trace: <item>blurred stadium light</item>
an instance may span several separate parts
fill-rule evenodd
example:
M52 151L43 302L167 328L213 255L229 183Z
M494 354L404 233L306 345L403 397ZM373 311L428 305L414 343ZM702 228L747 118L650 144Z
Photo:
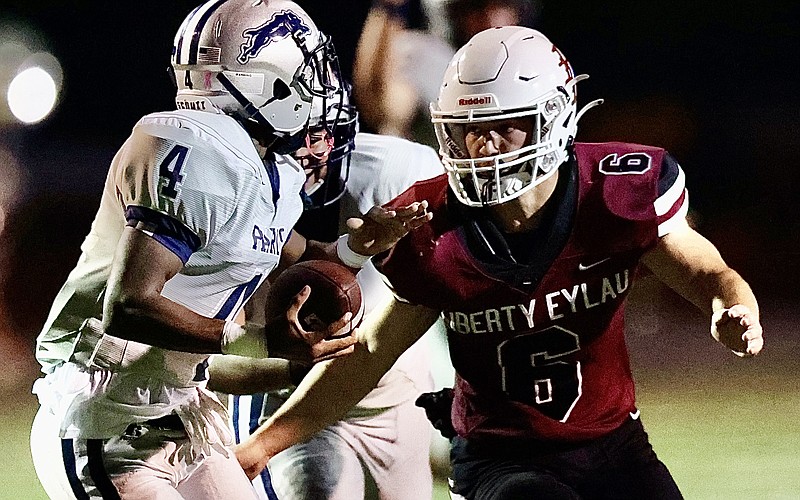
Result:
M48 116L55 107L61 83L61 73L60 66L57 61L52 55L45 53L37 53L26 59L18 69L18 73L13 77L9 85L7 93L8 106L12 114L22 123L31 124L39 122Z
M63 75L60 63L54 56L42 49L44 44L41 35L21 22L0 24L0 101L0 130L6 129L16 124L30 125L41 122L54 110L61 90Z

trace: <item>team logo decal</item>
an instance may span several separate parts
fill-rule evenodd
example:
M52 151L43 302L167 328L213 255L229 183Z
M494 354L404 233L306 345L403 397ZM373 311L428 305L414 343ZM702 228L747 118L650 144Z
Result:
M559 58L559 67L564 66L566 72L566 76L565 85L571 81L574 77L574 73L572 68L570 64L561 51L553 44L551 51L557 54Z
M286 38L294 33L302 37L311 32L311 30L297 14L290 10L284 10L274 14L270 19L263 24L255 28L249 29L242 32L247 41L241 45L240 53L237 59L240 64L245 64L251 59L257 56L261 49L269 45L272 41Z

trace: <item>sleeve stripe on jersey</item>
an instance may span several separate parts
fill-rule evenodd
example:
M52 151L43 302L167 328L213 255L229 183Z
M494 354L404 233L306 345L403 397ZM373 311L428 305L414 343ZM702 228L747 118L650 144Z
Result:
M132 205L127 207L126 214L127 226L136 227L142 222L146 228L146 233L178 256L185 265L189 258L202 244L199 237L178 221L166 215L146 207Z
M684 221L688 213L688 192L683 189L680 204L676 204L670 212L663 217L659 217L658 236L661 237L671 232L680 224Z
M683 197L685 188L685 175L682 169L678 166L678 172L672 185L661 195L655 200L654 206L656 213L656 215L660 217L670 211L677 202Z

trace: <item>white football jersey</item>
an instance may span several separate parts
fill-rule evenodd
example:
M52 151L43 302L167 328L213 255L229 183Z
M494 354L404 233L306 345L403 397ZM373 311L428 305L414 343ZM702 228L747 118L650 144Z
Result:
M366 212L373 206L388 203L416 182L438 176L445 172L438 154L430 147L393 136L358 133L355 139L355 148L352 153L347 189L342 198L340 216L340 235L347 231L346 220ZM357 405L362 408L383 408L395 406L432 389L433 381L430 372L430 358L426 343L420 340L406 351L383 377L378 385ZM365 314L369 313L374 307L392 296L381 275L370 262L357 274L365 304Z
M339 234L347 233L346 219L361 215L374 206L388 203L416 182L444 174L445 170L436 151L430 147L392 136L357 133L355 140L355 147L351 154L347 188L340 201ZM405 352L381 379L376 387L346 416L359 419L376 416L385 409L395 407L417 397L420 393L432 391L434 386L428 344L422 338ZM265 400L263 394L250 396L242 395L230 397L232 423L238 443L249 435L288 398L291 391L283 389L269 394ZM374 265L369 260L357 275L362 292L366 315L394 297ZM371 439L376 435L377 428L371 428ZM257 491L261 491L260 481L256 480Z
M303 209L300 191L305 180L304 172L292 157L282 157L262 162L250 137L233 118L220 114L181 110L148 115L141 119L112 161L98 212L82 247L82 255L56 298L37 344L37 358L47 374L71 358L78 332L85 318L101 318L104 293L116 247L126 224L136 224L182 259L185 267L165 284L162 295L204 316L230 320L278 262L281 251ZM85 395L86 402L70 409L66 419L82 429L96 425L80 412L91 414L96 408L124 412L125 408L113 408L110 393L133 413L151 418L171 412L181 395L154 396L165 387L189 388L204 384L208 356L147 347L140 360L115 374L100 391ZM87 434L104 434L96 430Z

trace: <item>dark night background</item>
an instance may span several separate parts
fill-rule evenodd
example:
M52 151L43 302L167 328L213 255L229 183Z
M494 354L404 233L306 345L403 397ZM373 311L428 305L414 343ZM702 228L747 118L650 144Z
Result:
M798 47L800 2L636 1L581 2L576 0L544 1L538 25L565 53L578 73L588 73L593 77L579 86L581 103L603 96L606 102L583 117L579 141L618 140L664 146L676 155L686 171L694 220L699 230L720 247L727 260L752 282L759 296L789 299L797 297L799 232L795 194L799 186ZM51 300L80 253L78 248L95 212L108 164L138 118L149 112L173 108L173 90L166 73L174 32L196 1L58 2L6 0L0 10L0 20L26 22L43 35L42 44L62 62L64 82L59 108L45 123L31 128L0 130L0 141L18 157L27 185L15 210L8 215L2 241L6 253L1 282L5 329L31 345L43 322ZM332 35L348 72L356 42L369 5L368 1L300 1L322 29Z
M661 415L654 428L667 456L686 458L669 463L682 476L688 491L729 491L713 498L794 498L800 487L797 481L798 409L797 373L800 236L797 201L800 184L800 56L800 2L793 0L763 1L725 0L610 0L605 2L541 0L543 7L536 25L564 52L577 72L592 75L578 86L580 103L603 97L606 103L582 117L578 140L637 142L665 147L677 157L686 172L694 225L752 285L760 303L767 347L756 360L741 361L708 340L708 320L653 280L639 281L629 305L628 341L640 394L650 415ZM52 52L61 62L65 79L57 109L44 123L26 128L0 124L0 368L0 393L1 465L8 471L0 499L39 494L26 443L36 404L30 385L39 374L33 355L34 340L44 322L52 300L80 253L79 247L95 214L109 163L137 120L146 113L174 108L174 92L166 72L174 34L183 18L200 0L143 0L131 2L4 0L0 4L0 89L3 85L3 45L10 25L25 25L40 35L29 48ZM297 0L334 40L347 73L369 4L369 0ZM22 475L21 492L5 482Z

